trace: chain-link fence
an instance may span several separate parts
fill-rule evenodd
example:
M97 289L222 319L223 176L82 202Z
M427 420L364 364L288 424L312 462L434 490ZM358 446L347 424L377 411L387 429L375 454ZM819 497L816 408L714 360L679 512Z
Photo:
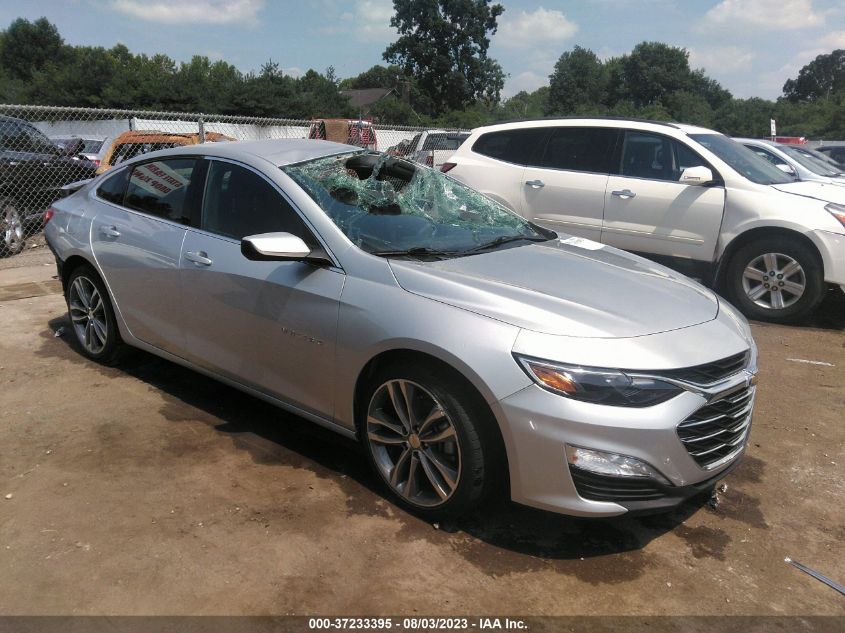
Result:
M437 168L453 153L470 132L459 130L431 130L423 128L384 126L365 120L330 119L300 120L183 113L12 105L0 105L0 258L19 256L43 245L43 214L53 201L62 196L62 186L93 177L130 158L156 150L205 142L295 138L324 139L388 152Z

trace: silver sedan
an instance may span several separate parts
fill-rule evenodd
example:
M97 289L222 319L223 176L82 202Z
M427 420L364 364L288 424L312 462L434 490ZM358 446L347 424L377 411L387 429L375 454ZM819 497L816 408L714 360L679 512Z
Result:
M517 502L572 515L607 516L667 509L709 488L739 462L748 438L755 392L756 348L745 319L709 290L655 263L588 240L559 235L528 222L446 175L396 157L323 141L284 140L190 146L143 155L85 184L47 211L46 237L57 259L73 331L85 356L111 364L128 344L194 369L362 442L375 472L400 505L431 520L467 513L490 494L508 493Z

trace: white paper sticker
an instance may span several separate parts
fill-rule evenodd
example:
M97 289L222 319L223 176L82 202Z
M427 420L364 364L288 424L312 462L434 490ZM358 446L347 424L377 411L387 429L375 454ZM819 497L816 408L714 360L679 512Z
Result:
M589 250L598 250L604 248L603 244L584 238L574 236L560 239L561 243Z

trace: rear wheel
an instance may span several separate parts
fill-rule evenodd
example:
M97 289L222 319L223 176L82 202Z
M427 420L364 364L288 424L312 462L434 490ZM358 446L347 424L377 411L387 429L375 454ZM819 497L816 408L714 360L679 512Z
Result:
M96 271L89 266L80 266L71 273L67 283L66 297L72 330L85 355L93 360L107 364L115 361L120 353L122 345L113 310L105 286Z
M484 496L485 487L491 480L491 472L506 465L493 463L493 448L484 440L483 425L490 423L489 417L467 390L453 381L445 380L442 373L425 366L394 365L376 373L363 401L367 403L359 429L370 463L398 503L410 511L429 520L455 518L473 510Z
M0 198L0 256L10 256L20 253L23 249L25 244L23 220L22 215L15 201L9 198Z
M824 284L822 268L815 254L805 245L795 240L780 236L771 236L752 242L740 248L732 257L727 270L727 289L734 303L749 318L778 322L788 322L800 319L811 313L823 298Z

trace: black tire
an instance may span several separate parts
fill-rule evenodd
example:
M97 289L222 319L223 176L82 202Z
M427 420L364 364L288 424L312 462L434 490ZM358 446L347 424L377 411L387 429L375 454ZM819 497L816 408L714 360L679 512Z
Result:
M749 318L759 320L782 323L794 322L808 316L823 299L825 286L822 265L816 253L800 241L783 236L772 236L761 238L743 246L733 254L727 266L725 284L727 293L732 302ZM787 271L790 260L798 264L799 270L785 277L779 276L781 271ZM751 267L763 274L761 279L745 279L746 271ZM748 293L763 292L755 301ZM766 266L764 260L767 256L771 258L768 262L774 262L774 266ZM775 276L770 276L771 270L761 270L767 268L775 268ZM803 291L789 290L803 284ZM778 293L783 307L778 306Z
M0 257L5 257L15 255L19 253L24 249L25 243L25 237L23 217L19 208L14 199L6 197L0 199Z
M493 438L490 425L495 423L479 396L448 371L412 361L406 364L391 364L377 371L362 395L358 430L368 461L397 504L414 514L429 521L452 520L471 512L488 496L488 491L501 479L495 475L508 468ZM419 422L425 417L426 397L431 395L445 413L446 419L431 424L425 435L420 432L415 446L410 434L406 443L386 447L371 439L371 430L391 436L392 432L371 422L370 414L376 411L379 416L391 417L392 402L383 409L386 384L404 381L412 384L411 399L417 410L416 417ZM418 475L415 479L419 495L412 498L413 488L407 496L391 483L384 456L400 464L401 452L407 451L416 454ZM447 499L443 500L433 482L439 480L441 490L449 490L448 478L441 477L441 466L453 466L452 454L447 452L451 440L433 444L422 438L442 435L446 424L453 426L456 435L455 450L459 457L458 477ZM407 463L408 470L414 464L412 456ZM433 475L428 475L424 461Z
M125 347L121 339L111 302L105 285L96 271L88 265L81 265L73 270L68 278L65 294L68 311L69 326L84 355L93 360L103 364L113 364L119 359ZM85 301L80 301L80 293L78 284L89 291L92 286L102 303L92 300L93 305L90 313L83 310ZM96 323L92 323L92 318L86 315L93 314L97 321L104 328L95 328ZM86 340L87 335L91 337L90 341Z

